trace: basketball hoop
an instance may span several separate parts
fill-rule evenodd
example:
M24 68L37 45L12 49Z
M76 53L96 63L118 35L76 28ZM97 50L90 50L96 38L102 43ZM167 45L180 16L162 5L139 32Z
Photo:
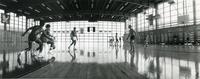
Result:
M1 22L4 23L9 24L10 20L10 15L7 15L3 13L1 13Z

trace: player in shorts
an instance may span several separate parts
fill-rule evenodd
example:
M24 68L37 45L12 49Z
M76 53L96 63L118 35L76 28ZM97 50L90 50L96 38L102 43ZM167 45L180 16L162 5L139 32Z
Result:
M43 51L39 49L42 48L40 46L42 46L42 41L40 40L40 36L43 30L42 27L43 29L44 23L40 23L42 24L39 26L34 26L27 29L22 35L23 36L25 36L28 31L31 30L31 31L28 37L28 45L29 47L24 50L31 50L32 48L32 43L35 42L40 45L39 46L39 48L38 46L37 50Z
M147 34L145 38L145 42L144 46L147 47L148 47L149 41L149 36Z
M118 35L118 33L116 33L115 38L116 40L115 45L117 46L119 42Z
M50 34L50 25L48 23L45 27L47 28L42 32L41 39L43 43L46 43L51 45L49 46L53 49L55 49L54 41L55 37ZM42 50L42 45L41 48Z
M73 30L70 34L70 35L72 42L68 48L69 50L71 46L74 45L74 50L75 48L76 42L78 39L77 34L75 26Z
M128 26L129 30L129 33L127 39L128 40L129 38L131 49L129 50L134 50L134 43L136 32L133 30L131 25Z

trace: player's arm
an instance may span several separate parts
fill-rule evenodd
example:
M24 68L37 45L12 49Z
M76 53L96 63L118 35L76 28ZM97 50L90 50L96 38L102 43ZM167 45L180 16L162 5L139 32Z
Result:
M53 35L49 34L49 36L54 37Z
M77 40L78 40L77 34L76 36Z
M47 31L46 32L46 33L48 36L53 38L54 36L49 33L51 32Z
M26 33L30 30L34 28L35 27L31 27L27 29L22 35L22 36L26 35Z
M76 38L78 41L78 37L76 33Z
M49 32L47 32L47 36L48 34L51 38L55 39L55 37Z
M127 41L130 36L130 34L129 32L127 39Z
M48 33L49 36L53 38L55 38L52 34Z
M48 34L46 31L43 31L44 36L49 39L52 40L52 39Z
M72 33L71 31L70 35L71 39L73 37Z

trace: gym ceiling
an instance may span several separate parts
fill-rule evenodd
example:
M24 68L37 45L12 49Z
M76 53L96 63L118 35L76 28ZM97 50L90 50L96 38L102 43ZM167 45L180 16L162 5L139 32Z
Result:
M95 21L124 21L129 18L127 17L133 16L137 13L141 12L144 9L146 9L153 5L153 6L158 3L165 1L163 0L0 0L0 9L4 9L7 12L13 12L17 14L17 16L26 16L27 18L31 18L37 20L45 21L46 22L65 21L78 21L82 20Z

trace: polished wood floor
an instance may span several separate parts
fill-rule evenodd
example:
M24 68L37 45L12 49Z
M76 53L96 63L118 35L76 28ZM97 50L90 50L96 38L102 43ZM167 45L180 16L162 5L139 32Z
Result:
M124 44L117 46L113 46L106 43L92 43L84 44L85 43L77 45L77 50L69 49L71 50L62 50L58 49L54 51L49 55L43 54L48 57L53 56L55 57L55 61L50 59L51 63L46 65L42 65L43 67L30 72L20 77L23 78L34 78L42 79L40 78L50 79L54 78L55 79L61 78L66 79L199 79L200 63L200 46L188 46L158 45L149 45L147 48L142 45L137 45L135 51L129 51L130 47L129 44ZM8 56L5 52L5 62L7 61L15 64L9 64L14 66L5 67L8 69L4 71L15 69L17 67L22 67L17 65L16 61L7 60L6 61L7 57L14 58L18 56L18 55L14 53ZM25 60L24 57L21 57L22 65ZM25 67L28 71L30 68ZM25 55L22 52L21 56ZM16 78L15 76L10 78ZM36 57L31 57L32 59ZM13 60L18 60L17 58ZM9 73L12 75L14 73ZM62 47L57 47L60 48Z
M25 76L22 77L25 78L59 78L76 79L145 79L142 75L138 74L135 67L131 67L129 64L125 63L117 63L103 64L89 63L91 64L85 63L52 63L36 71Z

